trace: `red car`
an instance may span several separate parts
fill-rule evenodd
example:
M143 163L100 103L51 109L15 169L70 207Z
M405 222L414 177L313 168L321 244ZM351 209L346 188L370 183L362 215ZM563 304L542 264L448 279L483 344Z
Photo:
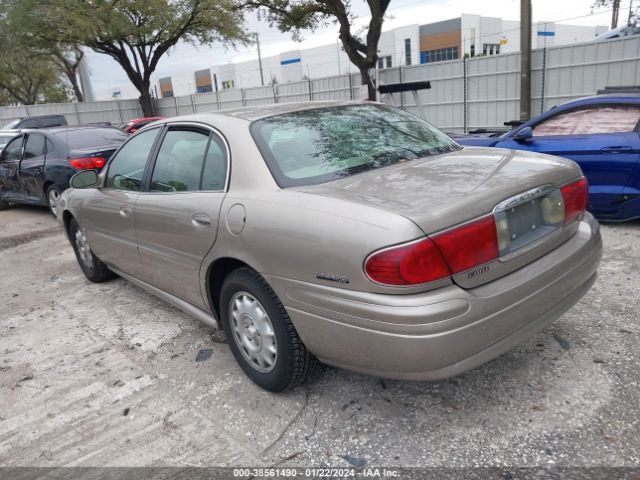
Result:
M119 128L126 133L131 134L135 133L139 129L154 121L166 118L161 116L156 117L142 117L133 119Z

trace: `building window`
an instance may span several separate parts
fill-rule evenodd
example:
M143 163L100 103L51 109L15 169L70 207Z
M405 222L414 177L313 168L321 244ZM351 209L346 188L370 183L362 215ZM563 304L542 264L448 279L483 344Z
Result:
M483 44L483 55L496 55L500 53L500 44Z
M378 60L377 65L378 69L389 68L393 67L392 66L392 57L390 56L386 56L382 57L379 57Z
M454 60L458 59L458 46L453 47L431 50L421 52L421 63L431 63L445 61Z
M205 93L212 92L213 90L212 85L204 85L202 86L197 86L197 93Z
M234 85L234 80L225 80L227 81L222 81L222 88L225 89L230 89L234 88L235 84Z
M171 98L175 95L174 94L172 90L168 90L163 92L162 93L163 98Z
M411 39L405 39L405 65L411 65L412 63L411 48Z
M471 44L470 49L470 56L473 57L475 56L475 44Z

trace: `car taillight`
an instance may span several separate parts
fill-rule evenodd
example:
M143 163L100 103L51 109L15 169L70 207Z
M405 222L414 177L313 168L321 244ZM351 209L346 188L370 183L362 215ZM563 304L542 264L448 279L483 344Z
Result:
M565 223L569 223L577 217L581 215L586 209L588 200L588 186L586 178L584 177L576 181L560 188L563 197L565 214L564 219Z
M365 263L365 270L369 278L375 282L387 285L417 285L441 279L493 260L499 257L497 230L493 216L489 216L452 229L429 238L385 249L370 255Z
M497 231L495 220L493 216L489 216L452 229L432 237L435 244L440 250L452 273L455 274L498 258L499 254Z
M84 157L80 158L75 158L69 159L69 162L74 168L82 170L87 169L99 169L103 167L106 163L106 159L102 157Z
M417 285L448 277L450 272L439 250L428 237L411 243L388 248L377 252L369 256L365 263L365 271L371 280L386 285Z

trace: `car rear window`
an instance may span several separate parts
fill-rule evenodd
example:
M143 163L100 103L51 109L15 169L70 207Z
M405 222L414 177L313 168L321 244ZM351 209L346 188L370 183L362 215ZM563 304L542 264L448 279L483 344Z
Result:
M14 129L17 124L21 121L20 119L16 119L3 126L2 129Z
M274 116L256 121L250 126L252 135L274 178L281 187L287 187L317 184L378 168L431 155L453 151L462 148L450 138L428 123L402 110L388 106L372 105L354 105L307 110Z
M81 128L83 129L67 130L54 133L71 149L83 149L120 144L130 136L115 128Z

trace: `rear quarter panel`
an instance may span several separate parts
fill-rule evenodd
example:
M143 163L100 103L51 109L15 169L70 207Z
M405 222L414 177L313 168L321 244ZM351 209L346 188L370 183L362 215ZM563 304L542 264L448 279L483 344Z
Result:
M360 205L348 201L323 197L278 187L249 133L249 121L224 117L217 123L214 118L211 124L223 131L231 149L231 165L230 186L221 209L217 241L205 259L201 271L201 285L206 296L207 276L211 265L220 258L231 257L242 261L261 273L356 290L405 293L417 288L380 287L366 278L363 269L364 260L372 252L383 247L412 240L425 235L411 220L372 206ZM318 273L347 277L350 283L338 283L317 278ZM245 226L241 233L233 233L241 211L238 206L244 209Z

